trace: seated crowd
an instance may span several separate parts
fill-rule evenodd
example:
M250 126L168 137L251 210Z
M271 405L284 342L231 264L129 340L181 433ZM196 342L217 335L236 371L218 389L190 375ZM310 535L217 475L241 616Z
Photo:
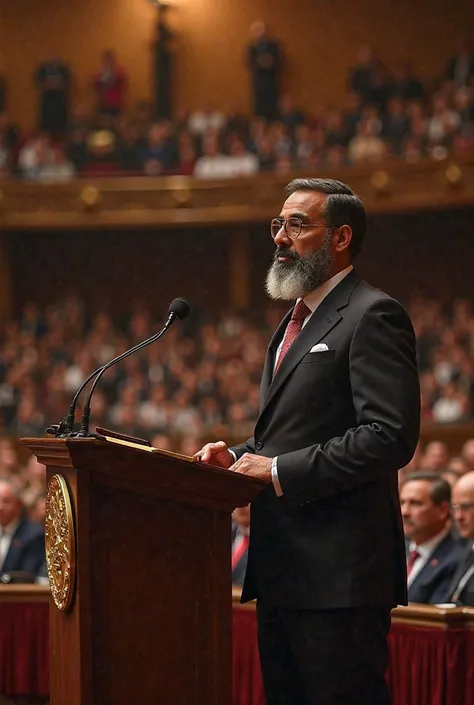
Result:
M0 573L25 573L38 580L45 578L42 524L45 506L45 468L33 458L23 458L10 437L43 435L46 426L63 418L75 390L91 371L150 334L157 327L150 312L141 306L117 323L106 311L89 317L82 301L72 296L43 310L30 303L15 321L6 322L0 337L0 421L3 438L0 442ZM259 378L269 336L279 312L273 309L254 321L230 312L213 321L197 314L181 328L172 329L160 346L152 346L111 369L104 376L93 400L92 423L150 439L154 446L193 454L205 439L220 437L239 439L251 435L258 408ZM454 601L474 604L474 577L472 543L474 536L474 438L465 443L458 457L451 457L446 445L438 440L419 448L409 466L400 471L399 478L409 574L409 599L416 602L435 603ZM473 380L474 319L468 301L459 300L446 312L435 302L416 300L409 307L417 334L424 421L458 421L472 416ZM234 513L233 544L233 579L238 585L243 579L248 539L249 511L243 508Z
M74 106L60 135L44 130L34 134L21 134L4 111L0 116L0 178L17 177L38 180L66 180L83 175L193 175L199 178L223 178L254 175L258 172L274 172L286 174L293 170L335 169L354 164L373 164L389 158L415 163L424 157L442 161L450 152L460 156L474 147L474 94L473 77L469 72L462 76L452 68L452 59L448 64L445 73L435 85L424 85L403 61L390 68L366 51L348 78L348 94L344 108L317 105L301 109L289 95L281 96L278 119L271 122L259 115L247 116L236 110L227 115L209 105L193 112L184 108L177 110L173 120L159 120L151 103L141 102L130 110L125 110L123 88L126 72L113 61L113 69L120 78L120 93L112 93L110 100L97 100L97 111L92 113L82 106Z
M191 454L202 438L226 433L227 437L240 438L251 435L258 410L259 384L267 344L281 312L273 305L253 319L230 312L213 319L197 312L179 328L171 329L161 342L111 368L103 377L93 398L92 419L96 424L148 438L164 433L172 437L183 451ZM6 321L0 334L0 430L12 436L42 435L48 424L57 422L65 415L74 392L92 371L157 330L157 320L146 307L138 306L122 319L116 320L105 311L89 315L82 300L71 296L43 310L29 303L16 320ZM474 410L474 316L468 301L459 300L446 310L433 301L416 299L408 307L417 335L419 364L423 401L422 422L457 422L471 418Z

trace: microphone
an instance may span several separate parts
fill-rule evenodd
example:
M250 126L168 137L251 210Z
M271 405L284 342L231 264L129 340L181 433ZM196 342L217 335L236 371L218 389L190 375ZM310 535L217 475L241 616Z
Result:
M131 348L94 371L89 376L80 386L73 398L67 417L58 424L53 425L46 430L46 432L57 437L65 437L78 436L85 437L93 435L89 433L90 410L92 396L99 380L106 370L127 357L144 348L161 338L176 319L184 320L189 314L190 310L189 303L184 298L178 297L172 301L169 308L168 317L164 326L158 333ZM75 414L78 400L80 395L85 387L95 376L95 378L88 395L84 409L84 413L81 422L81 428L79 433L74 433Z

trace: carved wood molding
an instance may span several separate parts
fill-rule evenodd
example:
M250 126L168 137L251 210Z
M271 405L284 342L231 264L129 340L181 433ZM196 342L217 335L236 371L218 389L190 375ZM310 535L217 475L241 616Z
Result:
M474 608L450 607L438 606L413 603L407 606L400 606L392 610L392 623L401 623L406 625L428 627L437 629L460 628L474 629ZM255 610L256 606L256 601L240 604L241 588L237 586L233 586L232 591L232 599L233 607L237 609L251 610Z
M283 188L292 177L307 175L295 173L287 176L267 174L253 178L208 181L176 176L162 178L132 177L76 180L66 184L40 184L32 182L10 181L0 182L0 228L10 230L134 228L161 228L253 223L266 222L279 211L284 195ZM323 175L345 181L363 197L370 213L394 213L425 209L445 208L474 203L474 154L435 162L426 160L413 166L393 160L374 167L347 168L334 173L324 171Z
M395 608L392 612L392 622L416 625L429 626L436 628L459 627L474 629L474 608L455 608L451 609L429 605L412 604ZM0 585L0 602L50 602L50 586L36 585ZM232 599L233 607L238 609L255 610L256 605L254 601L241 605L240 601L241 589L235 585L232 589Z
M0 585L0 603L50 603L51 595L49 585L23 584Z

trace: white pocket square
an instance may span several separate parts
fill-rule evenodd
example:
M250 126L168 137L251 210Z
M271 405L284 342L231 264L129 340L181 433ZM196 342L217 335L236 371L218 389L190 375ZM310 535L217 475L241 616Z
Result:
M309 352L312 353L317 352L328 351L329 349L327 345L323 343L319 343L319 344L314 345Z

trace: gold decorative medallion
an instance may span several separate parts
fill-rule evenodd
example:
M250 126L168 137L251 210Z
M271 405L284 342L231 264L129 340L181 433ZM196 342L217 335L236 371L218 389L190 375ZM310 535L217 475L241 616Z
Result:
M75 573L75 545L74 524L69 492L64 478L60 475L56 474L49 480L46 502L45 533L47 568L52 597L58 609L63 611L68 609L71 604L73 596Z

